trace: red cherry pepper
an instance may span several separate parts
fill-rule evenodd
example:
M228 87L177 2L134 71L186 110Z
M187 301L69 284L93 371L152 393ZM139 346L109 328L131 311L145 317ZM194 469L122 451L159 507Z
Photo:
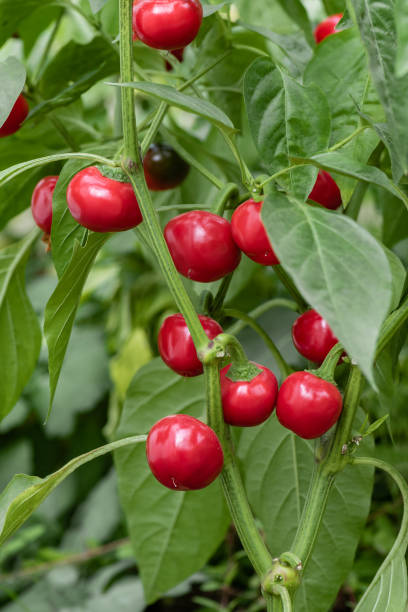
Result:
M223 452L219 439L212 429L197 419L187 415L179 414L163 418L153 426L149 433L146 444L146 453L149 466L156 479L167 488L180 491L195 490L206 487L217 478L223 468Z
M159 191L175 188L182 183L189 173L189 164L185 162L171 146L163 144L152 144L149 148L143 160L145 179L150 190Z
M183 48L194 40L200 28L203 16L202 6L199 0L137 0L133 5L133 16L132 21L134 34L144 43L152 48L171 50Z
M54 190L59 177L60 176L46 176L37 183L32 195L31 204L32 215L36 224L47 234L51 234L52 216L52 199Z
M4 123L0 128L0 137L3 137L11 135L18 131L26 118L29 112L29 108L28 104L26 100L22 94L20 94L17 99L8 117Z
M337 185L337 184L328 172L321 170L320 169L314 186L308 198L328 209L335 210L342 205L341 193Z
M291 430L299 436L305 439L313 439L321 436L329 430L339 419L342 409L342 396L335 385L318 377L311 373L302 371L294 373L284 380L280 388L277 401L277 418L283 426Z
M243 427L248 427L258 425L265 421L272 414L275 404L278 391L278 384L275 375L269 369L264 366L255 363L253 364L263 371L257 375L250 381L239 380L235 381L231 380L228 375L231 365L225 367L220 371L221 391L224 419L227 424Z
M67 201L69 210L76 221L83 226L95 232L113 232L127 230L136 226L142 221L142 216L132 187L130 183L118 181L104 176L97 167L92 166L79 171L69 183L67 191Z
M202 374L203 370L203 366L199 359L191 336L182 314L178 313L170 316L165 319L160 329L158 337L158 346L160 354L164 362L173 370L182 376L191 377ZM201 324L208 338L212 339L223 332L222 327L214 320L209 317L203 316L199 316Z
M292 335L294 344L299 353L308 359L316 363L321 364L329 352L338 341L327 322L314 310L309 310L301 315L294 323L292 329Z
M209 282L217 280L232 272L239 264L241 257L241 253L234 242L232 236L230 223L218 215L204 211L192 211L180 215L172 219L165 227L164 236L176 267L179 273L190 279L201 282Z
M263 202L257 202L252 199L250 199L240 205L234 212L232 216L231 223L232 235L235 242L244 253L252 260L263 265L275 265L280 263L275 254L271 245L261 218L261 211Z
M333 34L337 32L336 27L340 20L341 20L343 16L342 12L338 14L335 14L328 17L320 23L317 26L314 31L314 36L317 44L319 43L328 36Z

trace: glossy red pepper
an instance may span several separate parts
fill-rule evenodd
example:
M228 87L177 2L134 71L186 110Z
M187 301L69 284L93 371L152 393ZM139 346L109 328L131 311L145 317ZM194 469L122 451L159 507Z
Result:
M250 381L246 381L242 380L236 381L231 380L228 375L231 365L225 367L220 371L221 391L224 419L227 424L243 427L248 427L258 425L265 421L272 413L275 405L278 391L278 384L275 376L272 371L264 366L254 363L262 371Z
M113 232L127 230L136 226L142 221L142 216L132 187L130 183L118 181L104 176L97 167L92 166L79 171L69 183L67 191L67 202L69 210L76 221L83 226L95 232Z
M134 35L148 46L159 49L173 50L183 48L194 40L200 28L203 16L202 6L199 0L137 0L133 5L133 15L132 22Z
M235 242L242 251L252 260L263 265L275 265L280 263L271 245L261 218L261 211L263 202L256 202L251 198L237 207L232 216L231 223L232 235Z
M164 234L167 244L176 267L179 273L190 279L201 282L209 282L217 280L232 272L239 264L242 254L232 239L231 226L227 220L215 214L204 211L192 211L180 215L172 219L165 227Z
M192 338L182 314L178 313L167 317L164 321L160 329L158 337L158 344L159 352L164 362L173 370L182 376L191 377L202 374L203 370L203 366L197 355ZM209 317L199 315L199 318L202 326L209 339L212 339L223 332L222 327L214 320Z
M150 190L159 191L175 188L182 183L189 173L189 164L185 162L171 146L165 144L157 143L150 146L143 160L145 179Z
M317 26L314 31L314 36L317 44L319 43L327 37L337 32L336 27L339 22L342 18L344 14L340 13L339 14L335 14L328 17L320 23Z
M38 182L32 194L31 205L32 215L35 222L46 234L51 234L52 216L52 199L54 190L59 177L59 176L52 175L45 177Z
M292 336L294 344L299 353L306 358L316 363L321 364L331 349L338 341L327 322L314 310L309 310L301 315L294 323L292 329Z
M320 169L314 186L308 198L328 209L335 210L342 205L341 193L337 184L328 172Z
M197 419L187 415L180 414L166 417L162 419L153 426L149 433L146 444L146 453L149 466L156 479L167 488L180 491L195 490L206 487L217 478L223 468L223 452L219 439L212 429Z
M18 131L26 118L29 112L29 106L27 101L24 96L20 94L17 99L13 106L11 111L8 117L4 123L0 128L0 137L3 137L11 135Z
M318 377L311 373L302 371L294 373L284 380L280 388L277 401L277 418L283 426L291 430L299 436L305 439L313 439L321 436L329 430L339 419L342 409L342 396L335 385Z

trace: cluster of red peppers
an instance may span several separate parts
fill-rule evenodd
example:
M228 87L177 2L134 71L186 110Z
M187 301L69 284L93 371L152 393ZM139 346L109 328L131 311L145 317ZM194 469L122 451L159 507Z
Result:
M342 397L336 386L313 373L304 371L290 374L282 383L279 390L275 374L264 366L253 362L247 362L254 375L240 379L239 370L232 361L220 370L221 396L225 423L240 427L257 426L270 417L275 407L279 422L302 438L310 439L322 436L338 421L342 408ZM271 245L261 218L262 201L250 199L236 207L230 222L215 213L195 210L176 216L164 228L164 237L178 272L189 279L204 283L218 280L233 272L240 262L242 252L261 265L278 265L279 261ZM223 464L223 451L216 434L210 427L190 416L181 414L164 418L153 426L147 438L147 458L153 474L163 485L176 490L189 490L202 488L210 484L221 472ZM91 166L79 171L69 183L66 196L69 210L78 223L94 232L115 232L130 229L141 223L142 217L133 189L125 176L113 176L110 168ZM204 15L199 0L136 0L133 5L133 26L134 38L153 48L169 50L181 61L183 49L197 36ZM166 364L181 376L190 377L202 375L203 367L182 314L175 314L166 318L161 327L158 338L159 353ZM337 341L326 321L315 310L308 310L295 321L292 331L293 341L300 354L320 365ZM152 144L143 160L146 182L151 191L175 188L186 178L190 166L170 147L163 144ZM35 222L47 234L51 234L52 216L52 199L58 176L47 176L38 183L33 192L31 206ZM336 210L341 204L341 196L337 184L327 172L320 170L309 199L329 209ZM20 94L0 132L0 137L16 133L30 111L25 97ZM315 38L318 43L335 31L342 14L330 16L315 29ZM221 326L208 316L199 316L201 324L210 341L224 332Z

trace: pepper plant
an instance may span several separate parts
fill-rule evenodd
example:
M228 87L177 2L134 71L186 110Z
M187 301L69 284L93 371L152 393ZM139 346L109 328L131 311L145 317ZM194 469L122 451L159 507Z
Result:
M391 402L404 352L408 313L404 241L408 236L408 10L405 2L364 0L199 2L187 0L0 0L0 71L3 86L0 101L0 221L5 236L1 259L0 417L9 415L32 378L44 342L48 349L49 402L45 428L52 422L54 400L77 313L92 293L98 265L112 242L130 239L138 265L127 275L118 273L107 311L106 330L115 339L107 350L120 354L128 346L125 382L113 375L105 447L91 448L45 478L17 473L0 496L0 543L14 534L56 487L78 467L112 451L119 482L119 495L148 603L153 601L207 564L233 524L259 583L260 610L328 611L349 573L369 510L375 470L383 470L397 486L404 505L398 537L355 608L360 612L405 612L407 604L408 484L396 467L377 457L374 442L377 435L392 436L398 427ZM39 321L25 288L25 268L32 252L55 269L55 285ZM31 205L34 228L18 241L7 243L7 224ZM301 353L283 344L257 320L268 316ZM239 332L250 327L257 339L249 347ZM141 296L146 290L148 304L140 318ZM80 23L80 40L71 39L74 25Z

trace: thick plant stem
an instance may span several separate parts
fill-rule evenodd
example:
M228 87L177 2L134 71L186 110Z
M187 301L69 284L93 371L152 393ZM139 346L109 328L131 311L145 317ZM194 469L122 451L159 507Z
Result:
M149 239L150 244L158 260L160 267L175 301L184 317L195 345L197 349L208 344L208 339L203 329L190 299L178 274L165 242L157 215L154 209L150 193L146 184L140 152L137 132L133 92L132 88L122 87L121 91L124 144L124 153L123 168L128 175L136 194L143 218L143 223ZM120 0L120 42L121 82L131 82L133 78L132 45L132 0Z
M303 569L305 567L311 555L326 507L330 491L337 473L343 469L349 460L343 450L350 438L352 426L358 406L363 384L363 377L357 366L351 366L349 377L345 393L343 411L328 453L316 469L312 479L300 522L291 550L295 554L302 560Z
M276 345L263 328L249 315L238 310L228 308L223 311L224 315L242 320L256 332L261 337L272 354L278 365L282 378L286 378L293 370L286 362Z
M229 429L224 422L221 401L219 369L218 361L214 360L204 367L206 387L208 423L215 431L222 445L224 454L224 466L221 475L222 488L235 526L243 547L258 575L263 578L272 565L272 558L256 526L246 495L239 471L235 459Z

